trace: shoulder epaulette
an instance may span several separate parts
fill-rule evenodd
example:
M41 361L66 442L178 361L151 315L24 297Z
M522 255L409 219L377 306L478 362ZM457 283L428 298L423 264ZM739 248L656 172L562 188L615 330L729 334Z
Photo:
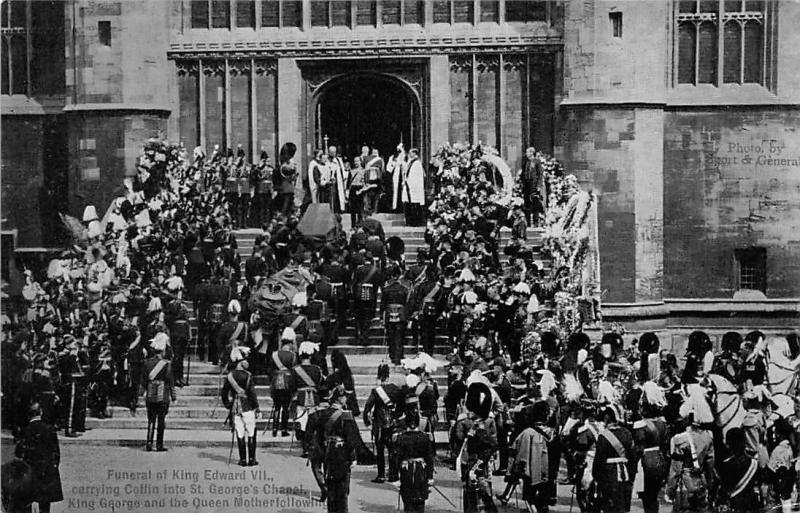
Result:
M639 421L635 421L633 425L633 429L641 429L646 428L647 423L643 420L637 420Z

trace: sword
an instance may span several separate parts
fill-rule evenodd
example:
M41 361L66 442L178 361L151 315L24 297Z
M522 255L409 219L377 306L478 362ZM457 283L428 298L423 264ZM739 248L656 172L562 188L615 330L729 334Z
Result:
M446 500L453 508L457 510L458 509L454 503L448 498L447 498L439 488L432 484L431 483L430 487L440 494L440 496Z

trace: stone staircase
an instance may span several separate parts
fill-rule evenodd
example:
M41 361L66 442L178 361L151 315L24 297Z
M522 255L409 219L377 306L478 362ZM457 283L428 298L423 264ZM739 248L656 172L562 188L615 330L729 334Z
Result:
M208 363L192 360L189 366L188 385L177 390L177 401L171 405L167 419L168 439L178 444L202 444L206 440L216 440L223 445L231 428L224 425L227 413L220 399L221 376L218 368ZM389 363L381 320L376 318L365 342L357 343L351 321L341 335L338 345L329 347L328 353L335 347L344 352L353 372L357 399L362 409L371 390L376 384L376 371L379 363ZM114 440L118 443L139 443L146 430L146 412L143 403L134 417L126 407L116 406L111 408L111 417L104 419L87 418L87 426L93 429L91 433L105 441ZM424 246L424 227L406 227L401 214L377 214L376 218L383 224L387 237L401 236L406 244L406 260L410 265L416 261L417 248ZM271 438L271 421L272 403L266 376L257 376L256 389L264 419L258 421L260 435L266 429L266 434L260 439L269 445L290 445L290 437ZM252 253L253 243L260 230L250 229L236 231L238 246L243 261ZM437 333L434 355L443 361L449 349L444 331ZM446 369L442 368L433 374L443 399L447 391ZM528 242L537 253L540 249L541 229L529 229ZM436 443L446 442L448 428L440 405L440 422ZM405 355L413 355L418 351L409 329L406 336ZM402 368L392 367L392 381L399 385L405 382ZM357 420L364 441L370 440L370 433L359 416ZM197 330L195 320L190 318L194 350ZM508 240L509 231L503 233L504 242ZM536 253L546 269L547 262ZM506 255L501 255L502 260L507 260Z

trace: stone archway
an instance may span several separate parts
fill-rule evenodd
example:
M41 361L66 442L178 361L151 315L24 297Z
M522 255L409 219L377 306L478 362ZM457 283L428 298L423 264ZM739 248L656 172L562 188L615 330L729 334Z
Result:
M340 154L350 159L359 154L362 144L378 149L385 158L393 152L398 143L403 142L406 148L419 147L422 140L421 121L422 117L421 104L418 94L408 83L392 75L372 72L358 72L338 75L325 81L315 89L313 97L313 139L316 147L321 148L326 144L338 146Z

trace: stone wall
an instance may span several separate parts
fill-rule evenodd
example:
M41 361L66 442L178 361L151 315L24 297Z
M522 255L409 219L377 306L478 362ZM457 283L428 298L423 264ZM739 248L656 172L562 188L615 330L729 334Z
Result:
M678 110L667 113L665 117L664 166L664 238L665 296L685 298L731 298L737 289L737 271L733 250L753 246L767 248L767 298L796 297L800 295L800 166L800 109L751 108L732 112L720 109Z
M69 183L70 213L77 217L81 216L84 208L88 204L95 205L98 215L102 216L112 200L123 192L122 184L125 177L135 173L135 156L139 154L145 141L166 131L167 117L160 114L122 113L118 112L100 113L88 113L72 114L69 118Z

